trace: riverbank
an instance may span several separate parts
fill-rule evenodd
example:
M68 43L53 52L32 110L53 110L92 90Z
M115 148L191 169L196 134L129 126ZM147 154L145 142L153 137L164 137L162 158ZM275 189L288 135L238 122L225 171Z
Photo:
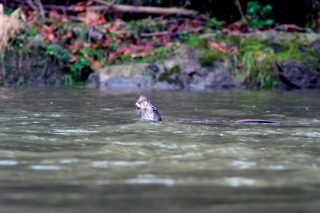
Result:
M320 60L319 35L315 34L295 33L280 32L274 30L270 30L255 34L227 35L208 34L199 36L198 39L202 42L206 42L209 46L215 44L218 48L223 47L230 52L225 52L200 46L182 45L173 51L172 55L162 61L150 64L146 63L137 64L133 63L122 65L114 65L101 68L91 74L85 84L86 87L103 88L142 88L165 89L210 90L218 90L235 88L250 89L287 89L320 88L320 83L319 66L317 62Z
M10 16L1 14L0 23L8 23L8 17L15 21L11 28L3 28L2 34L9 33L7 37L2 36L2 53L0 86L77 86L91 88L119 88L126 89L141 88L185 90L217 90L234 88L255 89L261 89L320 88L319 62L320 58L320 36L308 30L304 32L286 32L285 28L277 27L271 30L262 31L251 29L242 32L237 29L223 28L215 19L207 19L200 16L178 17L168 19L150 18L126 22L119 19L107 21L97 12L88 11L83 7L73 11L78 13L83 12L87 16L74 20L51 8L47 19L32 19L22 10L15 11Z

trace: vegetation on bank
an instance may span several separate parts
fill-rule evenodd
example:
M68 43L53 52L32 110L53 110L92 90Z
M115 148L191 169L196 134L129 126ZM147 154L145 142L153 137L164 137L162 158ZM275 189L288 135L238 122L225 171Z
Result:
M175 50L181 46L185 45L203 50L199 58L201 66L215 66L216 62L232 59L233 63L228 63L237 82L251 88L276 88L278 83L276 62L283 60L294 59L307 63L314 63L317 57L316 52L301 41L283 41L278 44L277 48L273 48L273 44L267 41L262 41L253 36L243 38L242 33L254 32L259 33L260 29L267 29L274 26L274 20L269 18L268 14L272 13L272 7L268 5L261 6L258 1L248 1L245 13L240 21L228 25L214 18L197 14L191 10L176 8L180 16L166 15L149 16L141 19L124 20L117 17L117 12L110 16L107 11L115 5L115 1L107 1L98 0L94 1L80 2L73 5L32 5L20 5L21 7L15 10L8 8L5 13L0 14L0 24L11 23L10 27L1 29L0 45L2 60L1 84L5 81L6 72L4 68L4 49L7 55L35 54L39 50L28 45L32 40L41 40L44 53L52 58L67 74L65 84L71 86L78 82L83 82L90 73L104 66L127 63L158 63L176 54ZM299 50L304 47L303 53ZM173 72L179 72L178 68Z

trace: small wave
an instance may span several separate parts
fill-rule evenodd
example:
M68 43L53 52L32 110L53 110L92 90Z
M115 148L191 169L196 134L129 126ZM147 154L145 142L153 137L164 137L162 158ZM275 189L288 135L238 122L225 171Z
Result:
M239 177L233 177L231 178L226 178L225 180L229 185L233 187L246 186L252 186L257 182L253 179L251 179Z
M18 161L8 160L0 160L0 165L3 166L11 166L19 164L16 162Z
M33 165L29 167L33 170L59 170L60 168L60 166L52 165Z

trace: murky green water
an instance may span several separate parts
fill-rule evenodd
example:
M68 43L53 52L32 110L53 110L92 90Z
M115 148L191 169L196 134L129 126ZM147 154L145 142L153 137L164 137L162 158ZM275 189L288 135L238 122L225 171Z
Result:
M320 93L316 91L272 92L256 92L234 91L211 93L163 92L144 92L159 110L164 121L160 123L152 122L141 122L134 104L142 92L124 92L88 90L72 90L45 88L32 88L16 89L0 88L0 212L22 212L27 213L50 212L237 212L317 212L320 208L320 112ZM282 125L241 125L237 124L211 125L195 125L172 122L176 120L209 119L219 119L261 118L280 121Z

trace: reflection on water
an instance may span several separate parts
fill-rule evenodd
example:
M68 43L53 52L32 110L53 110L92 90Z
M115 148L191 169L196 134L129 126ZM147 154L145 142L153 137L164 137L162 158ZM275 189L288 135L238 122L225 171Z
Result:
M216 93L159 92L151 91L145 92L159 110L164 120L163 122L142 122L134 105L141 92L124 92L88 90L74 90L38 88L10 89L3 87L0 91L0 182L1 212L175 212L262 212L317 212L320 206L317 201L320 182L320 122L318 110L320 106L318 91L278 92L232 91ZM255 124L235 124L197 125L177 123L173 121L208 119L232 119L253 118L270 119L280 121L281 125Z

